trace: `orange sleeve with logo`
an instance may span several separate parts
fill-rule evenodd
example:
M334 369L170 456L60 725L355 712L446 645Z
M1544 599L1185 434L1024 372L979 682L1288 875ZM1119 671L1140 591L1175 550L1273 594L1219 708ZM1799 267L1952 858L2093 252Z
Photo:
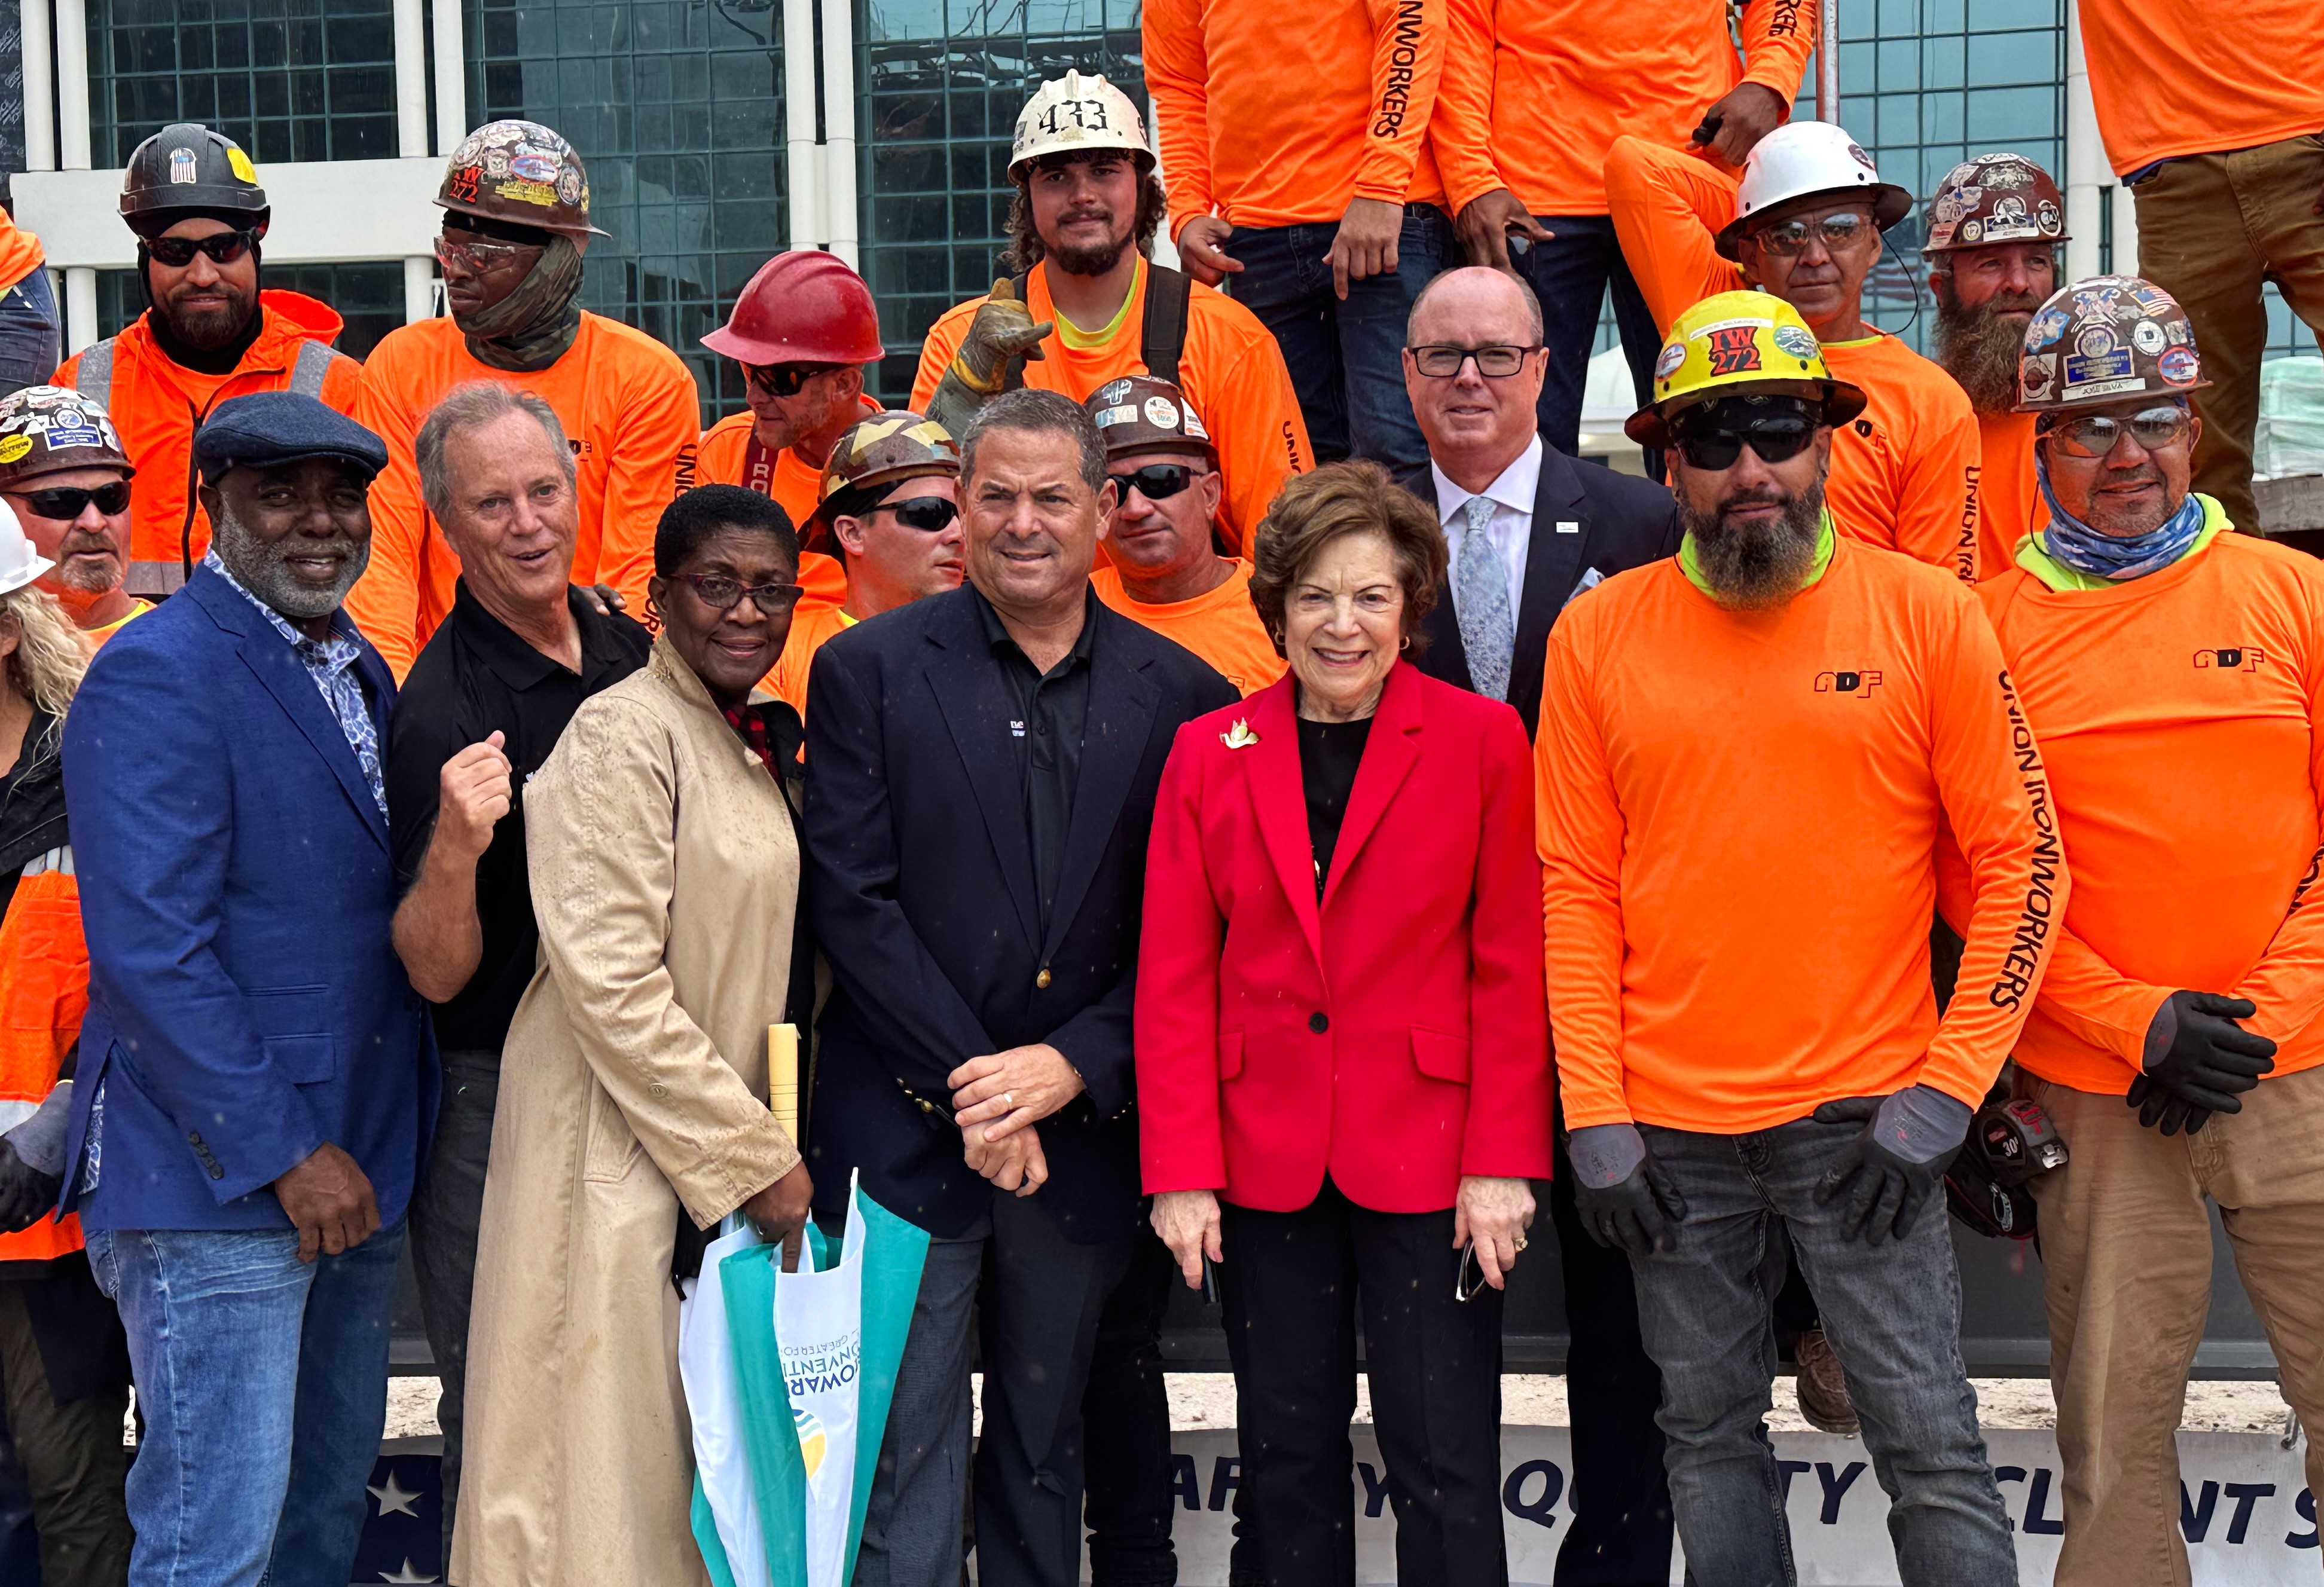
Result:
M1364 133L1365 147L1355 186L1356 196L1402 205L1406 200L1433 115L1445 60L1446 0L1366 0L1372 29L1370 115Z
M602 514L596 581L612 586L627 599L631 612L643 612L652 566L652 541L663 509L693 484L700 414L698 395L691 373L676 356L657 344L646 348L614 342L606 350L617 353L623 388L614 424L593 441L609 451Z
M433 532L423 506L416 467L415 441L425 408L410 386L427 378L425 365L407 371L405 353L420 351L415 338L402 341L392 332L375 349L353 417L385 442L389 463L370 489L371 552L367 568L346 598L346 610L401 682L417 658L428 543Z
M1208 71L1203 30L1201 0L1147 0L1142 12L1142 43L1146 80L1155 115L1168 209L1167 229L1173 239L1187 219L1213 212L1207 95ZM924 401L916 381L914 408Z
M1739 81L1758 83L1773 91L1788 110L1799 92L1805 65L1812 52L1820 15L1819 0L1748 0L1742 10L1739 30L1746 65Z
M1665 333L1678 316L1704 298L1746 286L1740 267L1717 254L1713 236L1733 219L1738 181L1704 156L1660 147L1638 137L1627 134L1616 140L1606 160L1605 177L1609 212L1626 260L1660 331Z
M1905 395L1912 423L1896 503L1897 548L1919 559L1951 571L1972 585L2006 564L1987 563L1978 529L1976 487L1980 469L1981 436L1974 409L1956 383L1939 367L1923 360L1914 366Z

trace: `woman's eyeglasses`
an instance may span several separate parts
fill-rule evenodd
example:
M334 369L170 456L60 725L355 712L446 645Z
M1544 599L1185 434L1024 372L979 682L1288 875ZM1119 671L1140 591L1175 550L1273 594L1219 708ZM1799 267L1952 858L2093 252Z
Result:
M1795 257L1805 251L1812 238L1819 238L1828 252L1844 252L1868 237L1877 235L1877 227L1872 217L1860 212L1846 212L1812 220L1797 218L1760 228L1754 234L1762 250L1780 257Z
M957 502L939 497L922 496L881 503L872 511L890 511L902 527L926 533L940 533L959 517Z
M1674 447L1691 466L1711 472L1722 472L1735 465L1746 444L1766 463L1782 463L1797 455L1813 441L1816 427L1803 418L1785 417L1766 419L1738 429L1709 428L1691 432L1682 431L1674 436Z
M1186 490L1195 476L1195 470L1185 464L1148 464L1129 472L1110 474L1108 478L1116 489L1118 502L1126 500L1131 490L1135 489L1149 501L1159 501L1174 497Z
M779 615L790 610L804 594L804 587L797 583L772 583L747 585L738 579L720 574L677 574L672 577L691 586L698 599L714 610L725 612L747 595L761 615Z
M128 481L116 481L93 490L60 487L12 493L35 517L66 523L78 518L92 501L103 515L117 515L129 508L132 488Z
M2043 427L2039 433L2053 437L2067 454L2083 458L2103 458L2114 451L2126 429L2143 449L2150 452L2168 449L2183 442L2190 432L2191 414L2176 406L2157 408L2138 412L2126 421L2107 415L2091 414L2062 418Z
M256 232L244 230L221 233L199 238L161 236L151 239L145 243L152 258L170 268L181 269L190 265L197 254L206 255L216 263L227 264L241 259L259 240Z
M1492 379L1504 378L1517 373L1527 355L1541 349L1536 345L1492 344L1472 348L1449 344L1434 344L1407 348L1419 372L1431 378L1448 379L1458 375L1464 362L1473 358L1480 376Z

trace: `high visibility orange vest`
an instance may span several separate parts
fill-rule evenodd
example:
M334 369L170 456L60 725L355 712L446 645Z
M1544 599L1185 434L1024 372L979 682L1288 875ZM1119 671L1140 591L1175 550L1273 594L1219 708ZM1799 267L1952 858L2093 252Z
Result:
M12 1127L36 1110L56 1085L63 1059L77 1040L88 1002L88 959L69 845L38 857L27 866L0 925L0 1129ZM0 1236L0 1262L51 1260L81 1249L85 1242L77 1214L60 1220L52 1213L21 1233Z

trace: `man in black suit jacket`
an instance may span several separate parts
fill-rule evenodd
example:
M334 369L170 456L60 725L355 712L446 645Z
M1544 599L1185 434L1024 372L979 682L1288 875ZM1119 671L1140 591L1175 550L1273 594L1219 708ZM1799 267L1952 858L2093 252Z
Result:
M1084 1390L1100 1310L1141 1235L1130 1019L1146 852L1157 783L1177 728L1236 699L1236 690L1190 653L1101 606L1088 584L1101 524L1111 503L1101 436L1079 406L1053 393L1025 390L986 404L963 438L967 583L852 628L824 645L811 669L805 829L817 931L835 983L819 1024L808 1148L819 1213L842 1213L853 1171L869 1195L933 1236L864 1526L862 1587L954 1587L961 1578L961 1509L968 1454L969 1307L980 1298L985 1415L974 1485L979 1579L990 1587L1074 1587L1080 1575Z
M1532 733L1537 729L1547 637L1570 601L1613 573L1676 554L1683 532L1673 498L1664 486L1570 458L1542 442L1535 413L1546 370L1539 304L1522 280L1489 268L1465 268L1440 274L1415 302L1403 362L1408 392L1432 460L1399 482L1439 511L1451 553L1446 589L1423 625L1430 641L1416 665L1435 677L1508 702ZM1556 1587L1631 1587L1668 1582L1674 1529L1658 1427L1659 1373L1641 1344L1628 1256L1592 1242L1577 1217L1561 1128L1556 1175L1550 1192L1571 1339L1567 1366L1574 1452L1574 1522L1558 1555Z

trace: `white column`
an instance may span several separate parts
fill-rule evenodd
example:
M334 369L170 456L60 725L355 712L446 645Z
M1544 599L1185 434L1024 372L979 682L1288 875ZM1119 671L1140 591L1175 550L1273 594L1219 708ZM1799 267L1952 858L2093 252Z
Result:
M406 324L437 317L434 260L429 257L409 257L403 261Z
M859 206L858 201L855 81L853 73L853 0L821 0L824 45L822 65L825 124L824 210L825 240L832 252L852 269L858 268Z
M54 0L56 83L60 124L59 146L61 170L92 170L88 86L88 34L84 0Z
M464 26L460 0L432 0L433 40L433 78L436 93L436 155L447 159L469 130L465 98L465 52Z
M27 170L55 170L57 158L50 0L19 0Z
M392 17L399 155L425 157L428 153L427 62L423 0L392 0Z
M67 355L77 355L98 340L95 269L88 267L75 267L65 270L65 344Z
M2116 274L2141 274L2140 244L2135 197L2130 188L2116 187L2111 206L2113 264Z
M1839 0L1820 0L1818 19L1816 99L1817 119L1837 124L1840 114Z
M789 238L792 250L818 248L826 239L823 187L823 152L816 140L815 111L818 64L814 48L815 0L782 0L782 30L786 110L787 176L789 198Z
M2084 55L2077 3L2066 7L2067 28L2065 174L2066 222L2070 239L2066 246L2066 272L2069 281L2098 274L2104 226L2103 193L2112 179L2098 131ZM2116 193L2117 213L2127 205L2127 193Z

